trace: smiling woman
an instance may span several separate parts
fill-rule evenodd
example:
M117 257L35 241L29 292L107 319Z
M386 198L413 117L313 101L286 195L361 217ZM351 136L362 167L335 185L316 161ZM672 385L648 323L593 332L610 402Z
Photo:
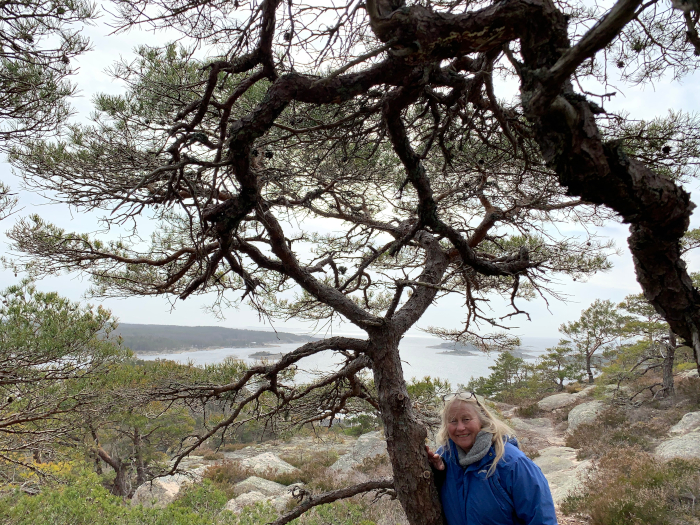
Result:
M469 452L474 444L477 435L481 430L481 424L475 407L465 403L454 403L448 418L447 432L451 440L465 452Z
M427 449L429 460L435 471L437 483L447 525L508 525L513 524L548 525L557 523L554 506L548 484L540 469L519 450L511 429L494 417L488 409L480 403L473 393L462 392L448 397L442 411L442 423L435 439L440 446L436 454Z

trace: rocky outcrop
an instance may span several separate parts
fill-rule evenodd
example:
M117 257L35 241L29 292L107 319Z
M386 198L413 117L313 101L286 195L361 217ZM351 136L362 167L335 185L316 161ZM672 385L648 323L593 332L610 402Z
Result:
M543 449L539 451L540 455L533 460L540 468L548 481L554 502L558 505L568 496L575 493L580 486L583 478L591 465L591 461L578 461L576 458L576 450L569 447L561 447L551 446Z
M347 473L361 465L365 459L373 458L377 456L387 454L387 449L386 442L383 437L382 432L378 431L364 434L359 437L351 451L339 458L334 464L329 467L330 470L337 473Z
M183 474L178 474L157 478L138 487L133 496L131 502L132 505L142 505L145 507L163 508L173 501L178 495L182 487L186 484L201 481L201 472L192 472L187 475Z
M239 513L247 506L256 504L258 502L265 502L270 500L271 498L257 491L252 491L241 495L233 499L229 500L224 508L224 510L230 511L235 513Z
M678 377L684 379L698 378L698 371L695 367L694 369L688 370L683 371L677 374Z
M295 489L304 487L302 483L286 486L256 477L251 477L239 483L235 487L235 492L246 490L236 497L228 501L224 509L236 513L240 513L246 506L253 505L259 502L270 504L278 513L283 513L296 503L296 499L294 496ZM256 489L258 490L247 490L245 489Z
M239 495L251 492L258 492L266 496L277 496L286 492L288 487L279 483L255 476L252 476L234 485L234 494Z
M655 454L662 459L680 458L685 459L700 459L700 430L696 430L682 435L671 438L660 443L655 450Z
M669 433L674 434L684 434L696 430L700 429L700 410L695 412L690 412L685 414L682 419L669 430Z
M556 430L553 420L549 418L532 418L532 419L516 417L512 417L507 422L516 432L518 442L531 450L538 450L545 447L553 445L564 445L564 440L557 428Z
M568 447L547 447L539 452L540 455L533 460L540 468L545 475L547 475L557 471L568 470L576 466L575 457L576 453L575 449Z
M573 408L568 415L568 432L571 433L578 427L583 424L590 424L595 421L604 408L604 403L600 401L591 401L589 402L583 403Z
M552 395L544 398L537 403L538 407L542 410L547 411L552 411L572 405L582 398L587 396L594 390L595 386L591 385L576 393L568 393L564 392Z
M551 420L547 418L541 418L523 419L516 417L512 417L509 422L512 428L516 430L524 430L534 432L545 433L552 432L553 424Z
M700 411L686 413L681 420L668 430L672 437L661 442L656 448L655 453L659 458L666 459L678 458L687 459L695 459L700 458Z
M240 463L242 467L247 468L259 475L282 474L289 474L300 473L299 469L286 462L271 452L267 452L242 460Z
M547 411L551 411L568 406L575 403L578 399L576 395L565 393L559 393L544 398L537 403L538 407L542 410Z

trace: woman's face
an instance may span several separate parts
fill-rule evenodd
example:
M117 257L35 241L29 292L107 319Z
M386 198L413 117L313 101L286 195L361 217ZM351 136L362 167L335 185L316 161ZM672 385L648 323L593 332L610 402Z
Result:
M457 402L452 407L448 415L447 424L448 434L452 441L466 452L470 450L474 443L477 435L481 429L481 424L476 409L473 404L462 402Z

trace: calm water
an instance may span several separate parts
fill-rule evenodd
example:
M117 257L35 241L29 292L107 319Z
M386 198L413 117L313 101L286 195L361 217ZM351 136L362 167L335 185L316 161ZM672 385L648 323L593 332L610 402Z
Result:
M401 341L400 349L403 362L404 376L408 379L414 377L421 378L427 375L449 380L454 388L460 383L466 384L472 376L476 377L485 376L490 373L489 366L495 362L496 355L457 356L439 354L445 350L430 347L441 343L441 340L425 337L406 337ZM186 352L173 354L143 355L139 356L143 360L166 359L184 363L191 362L196 365L214 364L222 361L227 357L232 356L253 363L255 359L248 357L252 354L264 350L274 353L286 353L300 346L296 344L281 344L273 348L231 348ZM306 381L318 371L329 371L342 362L342 357L334 356L332 352L326 351L301 360L297 377L302 381ZM557 339L541 338L522 338L524 350L533 355L541 354L547 347L556 344Z

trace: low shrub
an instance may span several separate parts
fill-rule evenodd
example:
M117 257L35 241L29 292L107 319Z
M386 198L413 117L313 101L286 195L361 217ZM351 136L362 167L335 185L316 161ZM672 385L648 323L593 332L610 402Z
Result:
M312 451L300 449L298 453L292 453L278 456L283 460L297 468L302 469L307 465L311 463L315 464L321 467L329 467L338 460L339 456L337 452L332 450L318 451Z
M175 508L190 509L201 515L208 514L217 514L226 504L229 498L225 492L216 487L214 483L210 480L206 479L202 483L186 485L178 495L178 497L170 506Z
M234 497L234 485L256 474L251 469L241 466L239 462L227 460L207 468L204 474L204 479L210 480L216 488L222 491L230 498Z
M700 505L695 505L696 498L700 498L700 461L676 459L664 462L637 447L632 447L608 452L599 459L590 472L579 494L566 498L561 507L565 514L584 513L590 516L591 525L676 525L687 524L700 517Z
M540 415L543 411L538 405L537 403L533 403L524 406L520 406L516 408L515 412L517 416L527 418L534 418Z
M109 493L101 484L99 476L89 471L82 471L79 476L73 476L53 485L43 485L40 494L32 496L17 490L0 495L0 524L7 525L246 525L260 525L274 521L278 515L270 505L260 503L246 508L239 514L221 511L231 496L220 488L212 478L219 478L217 483L228 482L249 475L230 463L208 468L208 476L203 482L185 487L175 501L163 509L132 506L126 501ZM373 495L331 503L315 508L294 521L294 525L375 525L379 523L403 525L407 523L403 512L398 502L389 498L374 499ZM320 492L338 487L333 485L326 488L314 487L312 483L308 488ZM325 482L348 483L329 476Z
M234 452L250 446L250 443L229 443L220 447L219 450L221 452Z
M643 407L635 410L626 411L622 409L612 408L603 411L594 423L580 425L566 439L566 446L578 449L577 458L582 459L600 458L608 452L618 448L636 447L642 450L649 452L655 448L658 438L665 436L671 425L681 418L679 411L665 410L657 410L647 407Z
M573 382L575 383L570 383L564 386L564 390L563 391L570 394L574 394L580 392L589 385L577 382Z
M677 397L683 399L688 403L686 407L690 410L700 408L700 378L693 377L695 378L688 378L681 381L678 381L676 387Z
M325 525L329 524L338 525L376 525L375 521L367 519L367 514L368 506L364 502L344 501L339 501L332 504L321 505L308 512L293 522L296 525Z
M381 472L389 467L389 459L387 455L382 454L369 458L365 458L360 466L355 468L360 472L370 475L377 476L384 474L389 474L389 472Z

